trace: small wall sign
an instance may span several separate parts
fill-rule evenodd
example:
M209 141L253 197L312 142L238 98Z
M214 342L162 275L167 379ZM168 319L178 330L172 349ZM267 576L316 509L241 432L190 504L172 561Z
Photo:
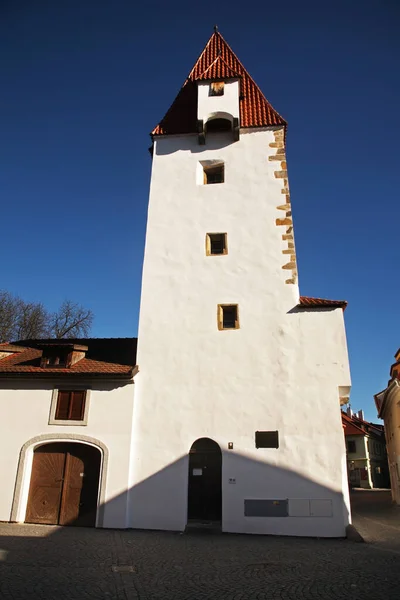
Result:
M194 477L195 476L201 476L202 474L202 468L194 468L192 473Z

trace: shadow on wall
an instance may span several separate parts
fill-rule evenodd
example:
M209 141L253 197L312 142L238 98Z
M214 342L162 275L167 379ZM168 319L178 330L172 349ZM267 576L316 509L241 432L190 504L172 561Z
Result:
M346 527L350 519L345 498L340 490L331 489L289 469L286 469L227 450L222 452L219 467L199 454L184 456L137 484L129 491L124 492L98 506L97 512L102 514L102 521L105 528L114 528L116 523L127 522L127 528L184 531L189 518L200 521L217 520L222 513L222 528L224 532L327 537L344 537ZM84 521L84 510L93 510L86 506L83 496L84 485L79 495L75 480L70 483L74 490L72 494L62 491L50 501L59 502L66 498L75 503L75 507L56 506L52 514L68 513L77 517L69 520L68 525L81 525ZM64 529L56 529L54 535L62 535ZM33 515L29 506L31 496L28 501L27 514ZM43 444L48 447L53 445L44 439ZM86 446L77 440L72 445ZM100 477L107 477L107 473L101 473ZM30 523L36 520L30 516ZM39 511L41 498L39 493Z
M206 145L200 145L198 141L198 135L194 134L190 136L185 135L168 138L168 143L156 144L156 154L160 156L172 154L178 151L188 151L193 154L202 153L206 150L218 150L232 145L233 141L233 134L231 130L227 132L215 132L206 134Z

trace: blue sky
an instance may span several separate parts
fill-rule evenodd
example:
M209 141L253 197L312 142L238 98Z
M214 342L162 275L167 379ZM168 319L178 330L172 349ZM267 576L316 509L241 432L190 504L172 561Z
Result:
M397 274L400 104L398 68L400 56L399 26L400 6L396 0L287 1L282 5L256 0L250 4L228 1L196 3L155 1L140 5L130 0L1 0L0 5L0 178L2 254L0 287L31 301L42 301L53 310L67 297L80 302L95 312L94 336L136 336L151 158L149 132L165 113L216 24L272 104L288 121L288 160L301 294L349 301L345 315L353 381L352 408L364 408L368 418L375 419L372 396L386 385L393 356L400 344L397 309L400 286Z

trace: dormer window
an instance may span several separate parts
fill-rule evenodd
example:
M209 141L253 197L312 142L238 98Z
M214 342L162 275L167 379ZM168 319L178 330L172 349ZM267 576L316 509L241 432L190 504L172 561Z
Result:
M42 351L42 355L40 363L40 368L69 368L79 361L84 358L88 348L87 346L79 345L65 341L60 341L58 342L53 342L38 344L38 346Z
M209 96L220 96L224 95L224 85L225 85L223 81L219 81L217 82L212 82L210 83Z

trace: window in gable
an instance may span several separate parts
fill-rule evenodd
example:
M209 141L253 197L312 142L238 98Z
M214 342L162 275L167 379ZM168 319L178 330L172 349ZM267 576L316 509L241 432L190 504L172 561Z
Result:
M215 81L217 82L212 82L210 83L209 96L220 96L224 95L224 82L222 81Z

